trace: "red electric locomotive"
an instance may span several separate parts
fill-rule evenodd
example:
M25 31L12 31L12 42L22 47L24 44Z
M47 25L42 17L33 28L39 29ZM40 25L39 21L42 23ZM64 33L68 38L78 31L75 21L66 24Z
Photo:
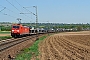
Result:
M19 37L24 35L28 35L29 33L29 27L23 26L20 24L13 24L12 27L11 32L11 36L14 37Z

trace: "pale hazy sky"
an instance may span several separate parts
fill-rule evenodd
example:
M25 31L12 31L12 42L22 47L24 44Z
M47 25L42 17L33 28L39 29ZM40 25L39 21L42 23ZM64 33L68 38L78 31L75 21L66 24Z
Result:
M28 11L34 12L32 13L36 13L35 8L31 7L33 6L37 6L38 10L38 21L40 22L44 22L46 23L48 21L54 23L90 23L90 0L0 0L0 22L18 22L17 19L17 18L21 18L22 20L22 22L27 22L25 23L32 21L30 22L35 22L35 16L31 14L29 14L30 12ZM21 12L25 13L27 14L20 14ZM27 6L29 8L26 8ZM25 8L23 8L24 6Z

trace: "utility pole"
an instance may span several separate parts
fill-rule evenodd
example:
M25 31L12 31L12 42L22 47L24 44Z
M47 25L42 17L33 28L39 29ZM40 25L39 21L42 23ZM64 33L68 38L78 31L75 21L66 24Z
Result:
M36 11L36 16L35 14L36 18L36 29L38 26L38 21L37 10L37 6L32 6L35 7Z
M48 37L49 35L49 21L47 21L48 23Z
M30 22L30 27L31 25L31 20Z
M35 8L36 12L35 14L27 9L25 8L30 8L28 7L22 7L29 11L31 13L19 13L22 14L31 14L35 15L36 19L36 24L35 22L37 32L36 33L36 41L38 38L38 29L37 31L38 25L38 19L37 10L37 6L32 6Z
M36 36L36 41L38 38L38 29L37 31L38 27L38 19L37 10L37 6L33 6L36 10L36 16L35 14L36 18L36 31L37 29Z

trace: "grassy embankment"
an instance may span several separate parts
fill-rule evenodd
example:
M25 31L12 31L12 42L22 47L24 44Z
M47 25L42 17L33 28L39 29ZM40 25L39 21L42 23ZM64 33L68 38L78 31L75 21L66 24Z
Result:
M18 54L15 60L30 60L33 55L36 57L37 57L39 53L38 48L38 44L47 37L45 36L42 37L34 43L31 47L24 49L23 49L22 53ZM38 58L35 59L38 60Z
M10 36L0 36L0 40L3 40L13 38Z

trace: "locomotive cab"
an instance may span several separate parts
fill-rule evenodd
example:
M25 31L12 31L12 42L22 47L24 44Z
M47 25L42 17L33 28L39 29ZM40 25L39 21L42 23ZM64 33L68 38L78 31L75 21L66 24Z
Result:
M23 28L19 25L21 24L13 24L12 27L11 32L11 36L14 37L19 37L20 35L20 28Z

